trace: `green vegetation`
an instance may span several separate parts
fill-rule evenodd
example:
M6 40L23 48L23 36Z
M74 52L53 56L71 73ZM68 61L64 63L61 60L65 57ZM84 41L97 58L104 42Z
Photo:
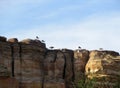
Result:
M80 80L75 87L76 88L94 88L95 84L94 86L95 80L96 79L88 79L86 80Z
M116 83L111 83L105 80L102 80L102 82L97 82L97 81L94 77L93 79L81 80L76 84L78 85L74 85L74 88L120 88L120 82L119 81Z

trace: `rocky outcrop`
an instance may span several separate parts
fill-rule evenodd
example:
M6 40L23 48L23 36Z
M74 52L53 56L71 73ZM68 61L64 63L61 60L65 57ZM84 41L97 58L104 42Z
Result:
M43 87L47 88L46 86L50 85L48 86L51 88L73 88L72 84L73 80L73 73L74 75L73 66L73 51L71 50L65 49L61 49L63 50L48 50L46 54L46 58L44 60L44 73L45 71L44 75L45 75L44 81L44 85L46 85ZM57 85L54 85L55 84Z
M62 51L64 54L65 62L64 71L63 78L65 79L66 87L67 88L73 88L73 85L72 85L74 78L74 68L73 64L74 66L73 60L74 62L74 54L72 50L66 49L62 49Z
M8 39L8 42L14 43L18 43L18 39L16 38L10 38L12 39Z
M84 80L85 78L85 67L87 62L89 58L89 51L84 49L80 49L82 50L75 50L74 53L74 74L75 80L74 81L76 85L80 80Z
M86 85L88 80L89 79L93 79L97 80L93 83L95 84L95 88L115 88L113 87L120 82L120 71L119 73L120 67L120 58L119 53L112 51L105 51L101 50L101 51L98 50L90 51L83 49L75 50L75 51L67 49L60 49L62 50L56 49L52 49L50 50L46 48L46 45L39 40L38 39L32 40L34 39L26 39L19 42L17 38L13 38L6 40L8 39L4 37L0 37L0 88L73 88L80 82L81 82ZM118 87L114 87L116 88L118 88Z
M107 87L111 88L115 88L112 86L116 86L116 84L120 82L120 71L119 73L120 67L120 58L119 53L112 51L100 51L94 50L96 51L91 51L90 54L90 58L86 66L86 73L87 77L92 79L92 78L96 79L96 84L98 84L101 86L96 88L109 88ZM114 87L117 88L119 87Z
M65 61L64 54L59 50L49 50L46 52L46 56L44 60L44 88L65 88L65 83L63 77L64 69Z
M45 44L42 43L38 40L30 40L32 41L25 43L27 42L17 42L17 39L13 38L14 39L9 39L8 42L6 42L0 41L0 68L0 75L3 77L9 76L9 79L13 78L17 80L19 84L19 88L42 88L43 80L43 62L45 55L46 49ZM5 87L0 87L3 88Z

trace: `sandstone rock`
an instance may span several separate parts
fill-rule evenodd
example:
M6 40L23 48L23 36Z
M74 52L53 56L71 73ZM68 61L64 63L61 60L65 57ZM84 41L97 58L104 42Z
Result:
M24 44L20 44L20 50L19 54L20 54L18 59L15 59L15 78L19 80L20 83L21 81L22 88L41 88L42 86L43 76L44 78L43 74L44 70L43 72L43 64L44 56L46 48L45 47L43 48L39 46L28 45Z
M45 47L46 47L44 43L43 43L39 40L34 39L36 40L30 39L25 39L19 42L26 44L31 44L36 46L40 46L44 48Z
M5 42L6 42L7 38L6 37L0 36L0 41Z
M12 39L8 39L8 42L14 43L18 43L18 39L16 38L10 38Z
M9 71L9 76L12 76L10 75L11 73L11 62L12 58L11 55L12 55L11 51L11 47L9 43L5 42L0 42L0 65L5 68L6 68L8 74ZM5 69L4 68L4 70L5 70Z
M25 39L21 41L19 41L26 44L30 44L34 42L34 40L30 39Z
M64 54L60 51L58 51L56 56L55 67L55 78L58 79L58 78L63 79L64 69L65 63L65 59Z
M86 66L86 74L88 78L95 78L98 84L102 85L103 84L107 86L109 86L109 87L110 88L110 86L114 85L118 82L119 82L120 78L120 71L119 73L120 67L120 57L117 55L120 55L116 52L112 51L91 51L90 54L90 58ZM99 87L101 88L103 86ZM97 88L99 88L98 86Z
M84 50L78 50L74 51L74 69L75 81L74 79L75 83L76 85L80 80L84 80L85 76L85 66L87 62L89 59L89 52L90 51L86 50L82 49Z
M46 55L46 57L44 61L45 77L45 83L48 82L48 83L52 82L53 84L50 85L54 86L56 85L52 85L56 82L59 83L66 81L65 82L64 86L66 86L66 88L73 88L72 84L73 78L73 51L71 50L63 49L62 51L58 50L49 50ZM58 88L60 87L55 87ZM52 88L51 86L50 88Z
M44 67L45 77L45 81L50 81L48 82L52 81L56 81L55 80L58 82L61 80L63 80L63 74L65 62L64 55L60 50L49 50L48 52L47 50L46 58L44 60Z
M65 80L66 86L66 88L73 88L72 81L73 83L74 77L74 66L73 68L74 64L74 60L73 62L74 58L74 56L73 58L74 54L73 51L68 49L63 49L62 51L64 54L65 61L65 65L64 70L65 70L63 74Z
M85 77L85 72L87 78L97 78L95 84L98 86L95 88L112 88L111 85L114 86L115 84L120 82L120 58L119 53L112 51L93 51L89 52L88 50L77 50L75 51L67 49L57 50L47 50L45 44L38 40L26 39L20 42L14 38L13 39L9 39L6 43L6 38L2 37L0 37L0 88L51 88L74 88L73 86L73 82L77 83L80 80ZM106 85L110 87L107 87L102 85ZM87 83L87 79L86 79L85 83ZM114 87L117 88L119 87Z
M44 46L31 44L19 43L12 43L12 44L9 42L1 42L0 40L0 68L1 66L0 73L1 77L9 77L11 80L11 78L15 78L19 83L20 84L19 87L24 88L42 88L43 80L43 60L45 55L46 49L46 47ZM4 86L1 87L0 85L0 88L11 88L7 86L2 85ZM11 87L14 88L19 88L17 87ZM8 84L10 87L9 83Z
M10 73L5 65L0 64L0 77L10 77Z

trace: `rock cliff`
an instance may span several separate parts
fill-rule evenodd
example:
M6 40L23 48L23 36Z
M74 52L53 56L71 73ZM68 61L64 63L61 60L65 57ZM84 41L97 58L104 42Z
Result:
M75 84L76 86L80 80L84 80L84 82L88 79L96 78L95 85L97 85L97 87L98 88L106 88L104 87L99 87L98 85L103 85L102 82L104 81L104 86L106 83L108 87L109 86L113 86L120 81L120 74L119 69L120 71L120 58L119 53L112 51L98 51L100 50L89 51L84 49L78 50L61 49L63 50L56 49L54 50L47 49L45 43L43 43L39 40L35 39L35 40L31 39L27 39L20 41L17 40L17 38L12 38L7 40L7 38L1 36L0 39L0 88L75 88Z
M85 67L87 62L89 58L89 51L87 50L82 49L84 50L75 50L74 53L74 78L75 76L74 82L77 83L81 80L85 80Z
M86 66L86 73L87 77L91 79L94 78L96 81L96 85L100 85L100 86L96 88L119 88L120 86L119 87L115 87L119 82L120 84L120 58L119 53L112 51L100 51L94 50L96 51L91 51L90 53L90 57L88 62Z

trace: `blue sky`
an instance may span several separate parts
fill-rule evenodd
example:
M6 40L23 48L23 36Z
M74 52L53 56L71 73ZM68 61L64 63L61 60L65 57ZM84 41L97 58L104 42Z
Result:
M35 39L35 36L39 36L40 40L45 40L47 47L52 46L56 48L64 48L75 49L79 46L86 49L97 49L101 48L105 49L112 50L120 51L119 47L120 45L120 40L119 42L120 34L120 0L0 0L0 35L2 36L6 36L7 38L11 38L16 37L20 40L28 38Z

